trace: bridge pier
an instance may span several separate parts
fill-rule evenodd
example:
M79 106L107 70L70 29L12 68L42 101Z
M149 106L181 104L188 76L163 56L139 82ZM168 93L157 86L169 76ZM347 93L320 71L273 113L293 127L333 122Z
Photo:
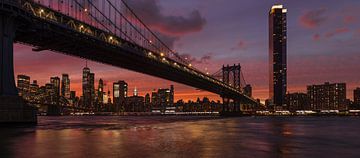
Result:
M29 123L33 124L37 122L36 109L27 105L23 99L23 98L18 95L17 89L15 83L14 75L13 52L13 46L16 29L16 16L8 12L1 11L0 14L0 61L0 123L2 124Z

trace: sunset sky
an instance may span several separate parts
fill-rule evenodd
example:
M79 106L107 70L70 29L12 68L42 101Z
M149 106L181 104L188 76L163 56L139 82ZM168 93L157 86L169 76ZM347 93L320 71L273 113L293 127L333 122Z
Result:
M177 52L191 56L194 66L201 70L208 69L210 73L215 72L221 68L223 64L230 64L241 63L246 82L252 85L254 97L264 100L268 98L269 73L268 62L268 12L273 4L282 3L288 10L288 92L306 92L306 85L323 83L327 81L332 82L347 82L347 96L352 99L352 92L355 87L360 87L360 0L354 0L288 0L284 1L262 0L140 0L126 0L129 4L151 29L161 34L162 39L167 43ZM77 95L81 95L81 85L82 69L85 65L85 60L48 51L38 52L32 52L31 47L15 44L15 74L25 74L31 76L31 80L38 80L39 84L43 85L48 82L51 76L59 76L63 73L69 73L71 80L71 89L77 91ZM168 88L170 84L175 84L175 99L193 99L206 96L212 99L219 99L218 95L198 90L194 88L119 68L93 62L89 62L89 67L95 74L96 84L101 77L111 91L112 82L119 80L125 80L129 85L131 95L134 87L138 89L140 95L144 95L156 88Z

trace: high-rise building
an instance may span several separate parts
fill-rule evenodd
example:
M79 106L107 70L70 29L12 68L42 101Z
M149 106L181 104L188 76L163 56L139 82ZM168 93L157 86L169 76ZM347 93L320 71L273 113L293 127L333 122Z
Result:
M331 84L327 82L325 84L319 85L313 85L307 86L307 93L310 100L310 105L313 111L314 110L345 110L347 109L346 98L346 84L344 83L335 83Z
M270 74L269 78L270 82L269 86L270 88L269 97L274 105L278 107L284 108L285 102L285 97L287 90L287 24L286 19L287 9L282 6L284 5L274 5L271 9L269 15L269 64L270 70L269 74Z
M145 96L145 105L149 105L151 102L150 94L148 92Z
M358 108L360 105L360 88L356 88L354 91L354 95L353 93L354 97L354 103Z
M59 98L60 94L60 78L58 77L51 77L50 79L50 83L53 85L55 98Z
M135 86L133 96L138 96L138 91L136 87Z
M170 106L174 106L174 86L172 85L170 85L170 97L169 98Z
M50 104L56 104L56 99L55 101L56 93L56 89L53 87L55 87L54 84L50 83L46 83L48 84L45 84L45 103Z
M250 97L252 97L252 88L250 84L247 84L243 89L244 94Z
M96 99L95 92L95 75L94 73L90 73L89 80L90 86L89 84L90 88L90 95L91 93L90 103L91 107L94 107L95 97Z
M125 100L128 95L128 84L124 81L119 81L114 83L113 84L113 100L115 108L115 109L117 112L124 108Z
M173 103L171 103L171 98L173 98L173 96L171 94L171 90L169 89L158 89L158 93L157 91L158 96L158 100L160 108L162 108L164 111L166 107L169 107L173 105Z
M104 92L105 94L104 89L104 84L102 79L99 80L98 89L98 93L97 91L98 95L97 93L98 101L100 103L104 103ZM105 99L107 99L106 97Z
M159 106L159 102L158 95L157 91L154 89L151 94L151 102L152 106L157 107Z
M30 77L25 75L18 75L17 78L17 87L19 91L19 95L24 97L28 96L28 95L30 92Z
M37 94L39 89L39 85L37 84L37 80L33 80L33 82L34 83L30 84L30 94L32 95L36 95Z
M70 99L70 79L68 74L62 74L61 87L61 95L67 99Z
M91 107L91 86L90 75L91 73L89 68L87 67L86 66L83 70L82 84L83 106L84 107Z

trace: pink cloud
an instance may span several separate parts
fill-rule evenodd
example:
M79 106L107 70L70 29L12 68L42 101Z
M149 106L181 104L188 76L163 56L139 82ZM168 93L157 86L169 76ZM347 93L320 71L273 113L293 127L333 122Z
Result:
M311 29L315 28L319 26L324 22L326 21L327 17L324 15L327 9L323 8L321 8L319 9L305 12L304 14L300 16L299 21L302 26L306 28Z
M198 10L194 10L186 16L169 16L165 15L161 12L162 8L157 0L139 0L135 1L127 0L126 1L140 18L144 20L144 22L152 28L163 34L170 36L179 36L195 32L198 32L202 30L206 24L206 20L201 14Z
M331 38L335 36L336 35L337 35L349 32L350 30L347 28L337 28L336 30L332 31L329 32L325 34L326 39L327 38Z
M356 22L358 20L353 16L345 16L343 20L344 24L351 24Z
M241 39L237 44L235 47L231 48L231 50L246 50L249 46L250 44L251 43L245 40Z
M318 34L314 34L312 38L315 42L316 41L320 40L321 36L321 35L317 33Z

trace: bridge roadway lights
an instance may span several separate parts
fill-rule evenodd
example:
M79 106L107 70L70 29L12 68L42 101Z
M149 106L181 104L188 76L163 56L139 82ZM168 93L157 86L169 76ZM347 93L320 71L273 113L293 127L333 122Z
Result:
M15 23L16 17L14 14L4 11L0 8L0 56L1 54L0 63L0 125L5 124L36 124L37 122L36 109L32 107L27 105L23 99L18 94L15 84L14 76L13 57L13 42L15 35Z

